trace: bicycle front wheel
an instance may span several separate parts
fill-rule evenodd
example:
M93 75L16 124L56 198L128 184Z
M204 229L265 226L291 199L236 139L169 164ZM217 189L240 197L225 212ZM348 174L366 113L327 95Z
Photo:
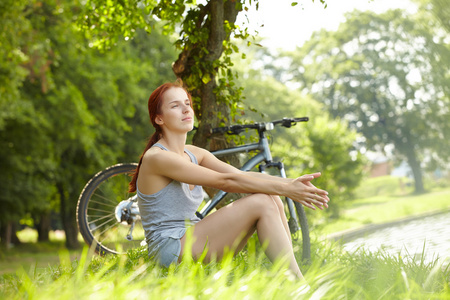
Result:
M309 228L305 211L303 205L295 201L294 200L294 205L296 209L297 213L297 216L299 221L302 234L302 258L304 262L309 263L310 263L311 259L311 245Z
M112 166L96 174L86 185L80 195L77 208L77 219L79 230L85 241L90 246L94 244L96 252L102 255L109 253L118 254L125 253L129 249L138 248L145 237L144 231L141 223L140 216L137 216L131 239L127 239L131 226L126 222L120 222L116 219L116 215L115 211L118 204L124 200L129 199L134 195L128 192L128 185L131 179L130 175L136 168L138 164L132 163L125 163Z

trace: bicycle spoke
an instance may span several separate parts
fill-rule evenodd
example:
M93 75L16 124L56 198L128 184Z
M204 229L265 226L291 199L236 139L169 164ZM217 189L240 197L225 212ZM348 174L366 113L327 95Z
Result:
M116 201L112 199L110 199L104 196L94 193L92 197L96 196L97 197L101 198L109 202L114 204L118 204L118 201Z
M97 211L102 212L111 213L111 210L103 210L95 208L89 208L86 210L91 211Z
M93 200L89 201L92 203L96 203L101 205L115 208L117 205L112 205L97 201Z
M103 233L104 233L109 230L115 226L116 226L120 223L115 223L117 224L114 224L108 227L99 234L98 235L99 238L103 235ZM98 238L99 243L102 243L104 239L101 241Z
M96 189L100 189L104 194L104 189L111 190L110 186L122 186L126 187L125 191L129 190L128 189L129 180L124 180L116 177L114 180L111 178L107 181L105 185L100 186Z
M116 215L113 213L112 214L106 215L103 216L99 218L92 221L88 222L89 225L95 222L102 220L111 216L112 216ZM93 215L89 216L92 217L92 216Z
M111 218L107 220L99 225L96 225L96 230L99 229L105 225L109 223L113 220L115 225L116 222L118 224L117 220L115 218Z
M99 215L95 215L91 214L87 216L90 218L101 217L114 215L116 213L111 213L106 215L104 214Z

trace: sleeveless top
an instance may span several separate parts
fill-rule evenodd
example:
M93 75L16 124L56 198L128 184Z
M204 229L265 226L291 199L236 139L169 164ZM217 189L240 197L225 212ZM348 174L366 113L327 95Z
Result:
M138 200L138 204L147 244L149 248L149 255L158 250L159 246L168 238L179 239L184 235L188 226L191 226L201 220L195 214L199 206L203 200L203 191L202 187L197 185L191 191L189 184L184 183L173 180L161 190L153 194L149 195L141 193L136 185ZM188 150L184 149L190 158L192 163L198 164L197 158ZM151 147L158 147L166 151L170 150L158 143Z

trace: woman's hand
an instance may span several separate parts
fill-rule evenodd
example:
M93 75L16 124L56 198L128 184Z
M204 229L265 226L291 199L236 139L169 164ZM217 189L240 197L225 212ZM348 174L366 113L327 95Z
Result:
M291 183L292 191L289 196L293 200L300 203L305 206L315 210L317 206L320 209L328 208L328 201L330 201L327 191L316 188L311 182L314 178L320 177L321 173L315 173L311 174L304 175L295 179Z

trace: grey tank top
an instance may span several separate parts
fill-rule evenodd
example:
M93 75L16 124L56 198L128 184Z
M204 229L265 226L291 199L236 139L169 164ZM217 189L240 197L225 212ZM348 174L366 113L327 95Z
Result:
M153 194L149 195L141 193L137 186L138 203L143 227L145 231L146 241L149 248L149 253L157 249L162 242L168 237L176 239L180 239L185 234L187 226L191 226L201 220L195 214L203 199L203 190L201 186L196 186L191 191L189 184L184 183L173 180L161 190ZM192 163L198 164L196 157L189 151L185 148L185 152L190 158ZM158 147L164 150L169 151L166 147L158 143L151 147Z

